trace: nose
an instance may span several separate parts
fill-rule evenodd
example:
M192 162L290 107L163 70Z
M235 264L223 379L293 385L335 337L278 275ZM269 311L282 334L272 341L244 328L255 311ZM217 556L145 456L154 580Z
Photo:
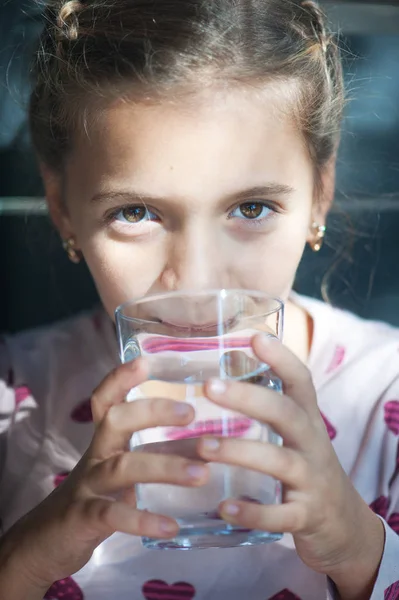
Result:
M163 287L170 291L188 290L199 291L229 287L229 270L227 262L227 247L228 241L223 239L219 231L210 229L205 223L201 225L197 224L178 233L175 232L173 237L170 241L165 269L162 278Z

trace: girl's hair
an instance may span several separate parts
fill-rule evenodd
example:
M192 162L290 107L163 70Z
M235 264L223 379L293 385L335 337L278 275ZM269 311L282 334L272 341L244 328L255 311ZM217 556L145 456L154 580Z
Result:
M84 125L87 116L96 112L87 108L104 107L110 100L123 97L148 102L213 85L260 87L266 83L291 83L289 98L293 115L298 121L317 174L335 153L338 144L344 100L344 93L341 63L337 43L327 30L324 16L317 4L309 0L49 0L45 13L45 23L33 69L34 86L30 103L30 122L34 145L41 160L54 169L59 170L72 144L75 132Z

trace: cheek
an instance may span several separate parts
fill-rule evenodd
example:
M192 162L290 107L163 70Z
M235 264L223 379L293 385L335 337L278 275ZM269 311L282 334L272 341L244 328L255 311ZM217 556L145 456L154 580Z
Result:
M292 214L279 216L275 226L269 232L239 241L226 238L218 231L215 245L220 249L219 258L210 268L221 269L227 275L223 279L223 287L255 289L286 299L290 292L306 241L310 216L301 211ZM111 317L116 307L122 303L147 294L162 291L162 274L168 261L168 247L166 239L141 243L126 241L122 242L111 238L105 233L83 225L84 219L76 222L76 231L79 244L104 306Z
M118 243L109 239L99 239L95 238L81 245L83 254L105 308L111 317L117 306L136 297L146 295L154 285L162 270L162 263L160 259L160 253L157 249L125 243Z
M292 288L298 266L302 257L305 246L308 229L308 223L301 214L300 217L282 217L274 230L270 234L260 237L255 245L249 244L238 253L239 258L237 262L240 273L240 287L245 287L249 289L257 289L286 300Z

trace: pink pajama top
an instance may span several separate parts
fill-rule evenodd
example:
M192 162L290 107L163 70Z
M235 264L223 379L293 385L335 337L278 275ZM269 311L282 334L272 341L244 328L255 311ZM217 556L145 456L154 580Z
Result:
M100 310L45 328L23 333L4 339L0 347L0 516L4 530L47 496L71 471L89 444L94 431L90 407L90 397L93 390L119 361L113 325L105 313ZM295 295L295 301L303 305L314 318L314 337L308 364L314 378L320 408L331 440L342 466L363 498L383 520L386 532L385 549L371 600L399 600L399 330L382 323L368 322L317 301ZM326 577L307 568L297 556L291 535L284 535L281 541L260 546L225 549L194 550L182 552L144 549L139 538L117 532L98 547L87 565L67 579L54 583L45 596L46 600L322 600L335 598L334 587Z

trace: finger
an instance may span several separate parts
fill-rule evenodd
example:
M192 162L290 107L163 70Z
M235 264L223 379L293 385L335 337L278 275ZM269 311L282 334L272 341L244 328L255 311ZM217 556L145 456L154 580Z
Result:
M120 496L120 500L125 503L135 508L137 500L135 487L133 485L133 487L123 490Z
M205 383L205 393L209 399L219 405L253 418L259 422L268 424L283 438L286 445L296 447L306 444L310 437L310 421L306 412L288 396L282 396L276 392L260 386L241 382L215 379Z
M283 384L284 393L289 396L300 406L307 410L317 411L317 401L316 394L310 372L304 364L300 361L298 357L294 354L277 339L259 334L253 337L253 349L258 358L263 362L269 365L273 371L281 380Z
M151 449L151 453L166 455L180 456L189 460L198 461L202 458L199 456L197 447L198 443L198 438L185 438L181 439L160 441L152 444ZM149 452L148 446L144 444L134 449L135 452Z
M267 531L273 533L297 533L304 530L306 526L306 517L304 509L297 503L290 503L278 505L263 505L250 502L238 501L233 499L224 501L219 507L219 512L222 518L229 523L241 526L247 529L251 529Z
M109 408L114 405L123 402L131 389L139 385L148 379L148 368L145 360L141 359L121 365L110 372L93 393L91 399L91 405L94 423L97 425L102 419Z
M176 536L179 530L178 524L173 519L145 511L141 511L118 501L111 501L99 498L87 500L83 505L82 514L79 515L80 519L80 529L82 522L88 525L91 530L99 531L102 535L107 536L117 531L138 536L143 536L151 538L170 538Z
M115 455L102 462L95 465L86 476L85 485L89 488L90 492L99 495L111 494L127 488L133 487L135 483L164 483L185 486L199 486L205 483L209 474L209 468L202 462L194 462L178 456L154 454L143 452L129 452Z
M162 398L143 398L132 402L113 405L107 412L98 426L89 449L89 457L96 459L104 459L117 452L125 450L126 446L134 432L158 426L186 426L192 421L195 415L194 410L189 404Z
M293 489L303 489L306 485L308 475L305 459L297 452L291 449L261 442L249 440L230 438L204 438L199 441L198 448L199 454L207 461L239 466L271 476Z

